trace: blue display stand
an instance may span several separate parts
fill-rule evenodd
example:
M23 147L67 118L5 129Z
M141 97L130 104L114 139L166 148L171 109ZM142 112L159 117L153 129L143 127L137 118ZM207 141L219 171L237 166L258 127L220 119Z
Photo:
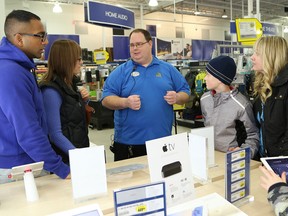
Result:
M225 198L231 203L237 206L240 206L252 199L250 195L250 147L246 147L235 151L229 152L226 155L226 164L225 187Z

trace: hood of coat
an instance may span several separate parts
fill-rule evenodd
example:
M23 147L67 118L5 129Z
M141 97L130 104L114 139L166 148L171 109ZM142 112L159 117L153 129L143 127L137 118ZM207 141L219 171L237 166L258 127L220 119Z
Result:
M33 68L35 68L35 63L30 59L26 56L26 54L17 47L8 41L6 37L3 37L0 43L0 60L10 60L17 63L27 69L30 70Z

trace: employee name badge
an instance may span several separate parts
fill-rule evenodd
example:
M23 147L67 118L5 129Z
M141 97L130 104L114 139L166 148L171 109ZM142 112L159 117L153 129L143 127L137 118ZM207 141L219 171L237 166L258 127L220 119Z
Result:
M114 193L115 215L127 216L134 215L149 215L166 216L166 207L165 186L165 182L158 182L160 183L155 183L126 188L124 189L114 189Z
M131 74L131 76L136 77L137 77L141 74L137 71L133 71Z

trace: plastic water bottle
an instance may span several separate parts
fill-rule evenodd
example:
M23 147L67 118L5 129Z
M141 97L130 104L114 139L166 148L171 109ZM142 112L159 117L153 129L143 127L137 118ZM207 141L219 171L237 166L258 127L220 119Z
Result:
M37 201L39 198L38 191L36 186L34 177L33 173L31 169L24 171L24 181L26 196L27 201L32 202Z

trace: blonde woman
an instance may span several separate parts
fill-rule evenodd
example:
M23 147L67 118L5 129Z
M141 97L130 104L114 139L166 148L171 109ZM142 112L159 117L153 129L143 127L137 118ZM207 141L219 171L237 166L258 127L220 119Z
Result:
M288 86L288 46L287 42L284 38L277 36L268 36L259 38L254 46L254 53L251 58L253 65L253 69L255 72L254 93L256 97L254 105L254 112L260 128L260 146L259 151L260 157L286 155L288 155Z

